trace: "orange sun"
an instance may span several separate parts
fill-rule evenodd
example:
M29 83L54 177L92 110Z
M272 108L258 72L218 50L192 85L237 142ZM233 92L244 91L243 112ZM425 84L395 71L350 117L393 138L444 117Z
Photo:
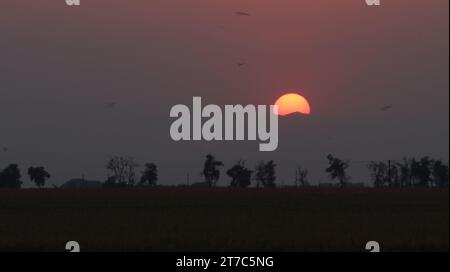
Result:
M289 93L284 95L277 99L275 103L276 106L278 106L278 115L283 116L285 116L294 113L299 113L308 115L311 113L311 109L309 104L307 100L302 96L298 94L294 93Z

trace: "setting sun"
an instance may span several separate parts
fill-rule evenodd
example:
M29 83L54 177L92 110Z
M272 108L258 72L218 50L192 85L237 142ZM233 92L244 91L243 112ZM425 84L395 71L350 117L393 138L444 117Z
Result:
M299 113L308 115L311 113L311 109L309 104L307 100L302 96L298 94L294 93L290 93L284 95L277 99L275 103L276 106L278 106L278 115L283 116L285 116L296 112Z

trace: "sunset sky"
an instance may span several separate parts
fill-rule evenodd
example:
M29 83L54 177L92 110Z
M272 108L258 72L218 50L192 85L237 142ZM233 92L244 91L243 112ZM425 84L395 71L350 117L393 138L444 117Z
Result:
M225 162L225 171L237 160L244 158L252 168L260 159L274 159L278 164L279 182L292 183L296 165L300 164L310 169L312 183L329 181L324 172L327 153L353 161L349 170L353 182L368 181L365 166L368 160L401 159L403 155L414 156L427 155L449 161L449 0L385 0L380 7L367 7L364 0L331 1L327 0L126 0L83 0L80 7L67 7L63 0L1 0L0 9L0 169L11 163L20 163L26 187L31 184L25 176L28 166L44 165L52 175L51 183L60 184L70 179L85 175L87 179L104 181L107 176L105 164L112 155L132 156L138 163L155 162L160 168L160 184L182 184L189 172L192 181L199 180L204 157L209 152ZM276 152L262 153L258 151L258 142L172 142L169 133L171 107L176 104L192 104L192 96L201 96L205 104L273 104L278 97L286 92L296 92L307 98L311 105L312 114L280 117L279 146ZM229 179L223 172L219 185L229 185ZM252 16L235 16L237 11L249 12ZM387 105L393 106L388 112L380 109Z

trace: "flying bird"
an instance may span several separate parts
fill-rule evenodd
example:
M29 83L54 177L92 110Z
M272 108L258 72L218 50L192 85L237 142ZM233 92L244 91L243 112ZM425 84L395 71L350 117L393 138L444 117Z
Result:
M239 11L235 13L237 17L238 16L251 16L251 14L247 12L246 12Z
M106 110L107 109L111 109L115 107L116 106L116 102L111 102L113 103L109 103L105 105Z
M391 105L387 105L381 108L382 111L387 111L393 108L392 107Z
M236 64L240 67L241 67L247 64L246 62L239 62Z

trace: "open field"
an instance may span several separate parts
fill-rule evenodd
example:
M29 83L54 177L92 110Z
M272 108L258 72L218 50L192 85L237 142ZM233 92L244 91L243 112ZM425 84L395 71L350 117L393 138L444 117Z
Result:
M0 190L0 250L26 250L63 251L66 241L75 240L80 243L82 251L211 251L251 250L260 251L363 251L366 241L377 240L384 251L399 250L417 251L430 250L449 251L449 189L412 189L386 190L364 189L276 189L272 190L187 189L113 189L76 191L62 190Z

